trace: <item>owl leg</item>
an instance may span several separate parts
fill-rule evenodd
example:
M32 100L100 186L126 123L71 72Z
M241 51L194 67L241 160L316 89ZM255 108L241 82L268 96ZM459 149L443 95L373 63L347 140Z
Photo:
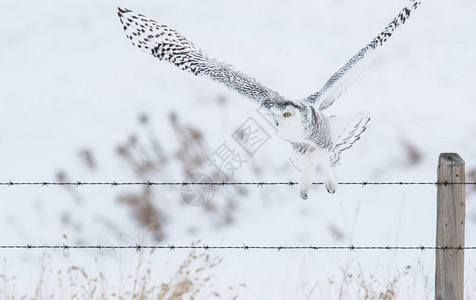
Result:
M337 188L337 181L334 174L330 159L328 153L318 153L317 158L318 156L319 163L323 170L324 176L324 185L326 189L329 193L334 194Z
M296 152L293 153L292 157L290 157L291 162L297 171L298 170L301 174L299 184L299 189L301 198L306 199L308 198L308 194L310 189L312 185L312 175L315 168L315 155L312 150L304 153Z
M308 198L308 194L310 189L312 185L312 175L314 168L314 166L305 166L301 171L301 177L299 181L299 189L301 198L305 199L306 200Z
M332 170L329 171L325 173L324 181L324 185L326 189L329 193L334 194L337 188L337 181Z

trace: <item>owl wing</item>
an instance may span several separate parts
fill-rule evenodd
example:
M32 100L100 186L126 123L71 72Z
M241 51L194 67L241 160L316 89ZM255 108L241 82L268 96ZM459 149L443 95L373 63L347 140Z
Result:
M172 63L183 70L186 70L196 75L204 75L213 80L221 83L243 95L248 97L261 104L265 100L280 98L278 93L264 86L253 78L235 69L228 64L209 57L203 53L203 51L176 31L164 25L159 24L155 21L147 18L143 15L134 13L129 9L118 8L118 15L128 38L132 41L132 44L155 57Z
M394 18L377 37L359 51L342 67L330 77L321 90L316 93L311 95L305 99L306 102L319 105L319 110L323 110L329 107L340 95L346 91L349 86L353 83L368 65L373 55L371 55L375 50L382 46L398 27L406 22L412 12L420 5L420 1L412 0L410 5L401 10L397 17Z

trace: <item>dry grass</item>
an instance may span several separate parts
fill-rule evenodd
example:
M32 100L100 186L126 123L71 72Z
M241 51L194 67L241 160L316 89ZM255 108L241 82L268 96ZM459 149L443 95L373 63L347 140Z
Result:
M398 293L399 283L408 273L408 271L412 266L407 266L403 272L398 272L393 278L385 279L377 278L371 274L368 278L365 278L359 274L355 276L351 274L345 274L344 280L345 284L345 289L341 289L340 299L345 299L344 295L350 293L355 294L355 299L372 300L376 299L389 300L397 299ZM346 293L341 293L346 289Z
M207 290L207 286L211 285L210 278L211 280L210 271L223 261L222 259L214 258L210 258L209 254L202 253L198 255L194 252L191 252L176 272L167 283L162 283L157 299L183 299L186 295L188 299L196 299L204 291L206 298L213 297L220 297L219 293L215 291ZM202 261L202 267L192 267L193 263L197 261Z
M423 153L419 150L415 144L411 142L408 139L402 138L401 141L404 150L405 158L405 163L410 166L414 166L418 164L422 161L423 157Z
M130 135L116 147L116 155L121 164L125 164L132 173L129 177L133 180L144 182L158 178L168 178L172 181L180 181L194 172L205 172L208 166L207 156L211 154L201 131L189 125L183 124L176 113L170 113L168 120L173 133L166 136L171 140L166 140L163 134L156 132L147 115L143 114L138 117L140 131ZM184 204L175 186L168 187L164 186L159 189L153 189L146 187L131 189L117 196L118 203L126 206L131 213L131 217L144 228L152 227L152 237L159 242L165 240L167 233L165 229L168 208L166 202L157 200L171 195L180 203ZM219 202L209 202L202 210L209 215L206 218L217 225L231 225L234 221L234 214L238 201L238 197L244 196L247 192L243 187L236 186L227 188L227 192ZM78 154L79 159L89 172L100 172L101 163L97 160L93 150L84 147ZM78 205L83 203L83 197L80 190L72 186L64 186L65 189ZM57 171L56 177L59 182L73 181L65 170ZM214 182L222 180L218 173L208 174ZM67 224L69 212L64 212L64 220ZM180 174L176 175L178 169Z
M118 196L119 203L126 204L132 211L134 219L138 221L143 227L147 227L156 241L162 241L164 238L164 234L162 226L165 222L165 218L159 209L154 205L152 195L152 190L146 187L135 193L124 193Z
M169 120L173 133L167 135L174 137L174 141L161 142L160 136L151 125L149 118L146 114L139 115L139 121L141 133L132 135L124 142L119 145L116 152L120 160L126 163L133 172L135 177L143 181L153 178L169 178L174 170L181 170L182 179L194 173L206 170L208 163L207 157L211 152L205 140L201 131L189 125L181 123L177 114L172 112L169 116ZM141 191L119 196L120 203L125 204L134 212L133 217L145 227L153 223L158 233L154 235L159 242L166 236L163 228L166 218L163 207L159 208L154 200L164 195L164 187L159 191L145 187ZM239 186L230 188L226 198L220 201L220 205L210 202L204 207L204 211L210 213L210 219L221 225L228 225L233 223L233 215L237 201L234 194L242 195L245 191ZM213 181L221 181L218 173L208 174ZM177 144L175 150L165 148L162 144ZM169 191L176 191L176 187L169 187ZM177 192L177 201L182 202ZM149 214L149 210L154 211L153 215Z
M333 275L325 280L319 280L314 282L310 282L305 278L298 286L292 299L298 300L309 299L335 299L344 300L348 299L363 300L384 300L407 299L431 299L433 295L433 291L431 288L433 283L428 271L419 263L411 266L409 265L400 270L393 270L387 275L381 275L377 276L354 268L356 261L352 265L338 266L341 272ZM361 265L357 262L359 269ZM306 273L305 269L302 273Z
M33 288L22 290L16 287L17 280L15 276L8 276L7 264L5 260L3 269L0 273L0 298L8 300L27 299L129 299L137 300L156 299L160 300L205 299L242 299L239 295L246 286L242 284L234 286L227 286L214 275L215 269L223 263L222 258L215 257L206 252L197 253L192 250L183 261L167 279L161 282L157 282L153 275L164 271L153 267L150 258L155 255L154 250L146 253L143 249L137 255L137 263L135 268L121 275L117 282L113 282L101 272L92 274L80 266L73 265L57 270L51 265L52 257L48 254L42 254L40 270L35 279ZM403 283L414 267L407 267L387 278L378 278L374 276L366 276L362 273L352 274L345 268L341 268L342 276L339 280L330 277L326 282L318 282L310 286L305 281L296 291L296 295L291 299L349 299L372 300L386 300L403 299L399 292ZM413 288L417 290L423 289L420 280ZM427 291L426 300L431 298L431 291ZM424 282L428 285L429 278L425 276Z
M143 257L152 257L154 250L147 253L140 251L137 255L137 265L135 270L121 275L118 283L111 283L102 272L92 275L81 266L71 266L57 270L51 265L52 257L48 254L42 254L39 273L35 274L36 280L34 287L30 290L22 291L16 287L17 280L15 276L8 276L7 263L4 259L4 268L0 275L0 299L19 299L132 299L136 300L155 299L169 299L173 300L188 299L217 299L223 297L216 289L217 278L212 275L214 269L222 263L222 258L214 257L207 253L202 253L197 255L195 251L190 252L169 279L161 283L154 280L154 272L158 273L162 270L153 270L150 260L146 262ZM237 291L244 286L240 284L239 288L231 287L220 289L227 291L226 299L237 299Z

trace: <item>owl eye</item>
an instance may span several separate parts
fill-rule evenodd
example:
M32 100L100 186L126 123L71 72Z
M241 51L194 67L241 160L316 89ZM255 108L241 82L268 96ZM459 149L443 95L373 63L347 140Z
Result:
M284 117L290 117L291 115L291 113L289 112L285 112L284 115Z

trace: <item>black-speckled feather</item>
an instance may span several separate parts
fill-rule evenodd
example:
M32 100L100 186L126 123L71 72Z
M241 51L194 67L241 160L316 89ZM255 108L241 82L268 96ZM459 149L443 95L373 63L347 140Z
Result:
M367 66L372 57L371 53L384 44L387 40L400 25L404 24L414 10L420 5L420 1L412 0L410 5L401 10L399 14L390 22L380 34L364 47L355 55L342 67L337 72L333 74L325 84L320 91L307 97L304 101L309 103L318 105L320 111L329 107L340 95L346 91L349 86L353 83Z
M123 26L124 31L133 44L144 51L162 60L169 61L179 68L190 72L196 75L204 75L215 81L219 82L256 101L260 104L264 101L272 99L279 102L282 98L278 93L264 86L253 78L237 70L228 64L209 57L203 53L203 51L179 33L165 25L162 25L153 20L149 19L142 15L136 14L128 9L118 8L118 15Z

